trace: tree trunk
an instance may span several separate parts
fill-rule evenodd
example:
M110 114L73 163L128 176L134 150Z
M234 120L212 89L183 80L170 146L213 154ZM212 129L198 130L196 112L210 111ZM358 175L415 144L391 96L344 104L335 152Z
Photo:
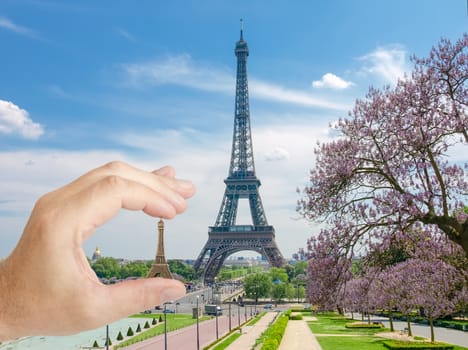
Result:
M352 310L351 313L351 318L354 319L354 315Z
M435 339L434 332L433 322L433 318L432 317L428 317L429 322L430 326L431 339L431 343L434 343Z
M390 331L393 332L394 332L393 317L392 313L390 310L389 315Z
M371 322L370 314L371 313L367 312L368 322L369 325Z
M410 315L408 314L406 314L407 326L408 332L408 336L412 336L411 324Z

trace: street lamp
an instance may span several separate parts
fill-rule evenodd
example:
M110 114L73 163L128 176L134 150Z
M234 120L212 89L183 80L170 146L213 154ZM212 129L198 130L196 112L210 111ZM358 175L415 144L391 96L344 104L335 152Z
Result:
M229 305L228 303L229 307L229 330L230 332L232 328L231 323L231 302L229 299Z
M199 295L197 295L196 304L196 321L197 339L197 350L201 349L200 348L199 333Z
M219 308L217 301L216 303L216 310L215 314L216 324L216 339L219 339L218 321L218 306Z
M238 326L240 326L240 303L238 300L237 304L238 308Z
M109 350L109 326L110 325L106 324L106 350Z
M171 300L170 302L164 302L164 311L163 309L164 315L164 349L167 350L167 304L172 304Z

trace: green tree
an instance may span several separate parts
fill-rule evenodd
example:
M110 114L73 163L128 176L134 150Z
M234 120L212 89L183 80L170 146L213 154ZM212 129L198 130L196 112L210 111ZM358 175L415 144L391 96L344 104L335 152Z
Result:
M108 279L112 277L120 278L120 267L117 259L110 257L103 257L94 262L91 266L95 272L98 277L102 278L106 278Z
M187 264L180 260L172 259L173 260L168 260L168 264L171 271L172 272L177 274L183 277L186 281L190 281L194 279L195 277L195 271L192 265Z
M268 273L255 273L246 276L244 280L244 287L247 298L255 299L256 304L259 298L268 297L270 293L272 284L271 279Z
M275 303L280 303L282 299L286 297L288 283L278 282L280 283L273 283L272 287L272 291L271 293L272 297L275 301Z
M286 298L289 300L294 300L296 297L296 289L293 284L289 283L286 286Z
M287 283L288 281L288 275L285 268L272 267L268 272L269 276L270 274L271 281L275 282L276 281L280 281L284 283Z
M132 277L144 277L148 274L149 270L145 262L133 261L121 266L120 273L120 278L125 279L123 278Z

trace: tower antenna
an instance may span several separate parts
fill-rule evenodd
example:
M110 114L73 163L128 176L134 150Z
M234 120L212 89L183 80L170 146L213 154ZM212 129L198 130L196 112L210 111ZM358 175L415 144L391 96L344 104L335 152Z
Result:
M240 22L240 39L243 40L243 20L241 17Z

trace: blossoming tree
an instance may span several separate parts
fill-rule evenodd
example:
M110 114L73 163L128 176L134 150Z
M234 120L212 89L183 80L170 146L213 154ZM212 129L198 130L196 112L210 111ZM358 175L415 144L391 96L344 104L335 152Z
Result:
M374 236L384 227L392 227L396 231L405 231L416 223L435 226L451 240L462 246L468 257L468 216L466 212L468 188L467 174L468 162L455 161L446 155L456 147L468 152L468 35L466 34L453 45L449 40L442 40L426 59L413 58L414 68L411 76L401 80L392 88L370 89L365 99L357 100L348 118L339 120L335 127L339 135L336 140L320 144L316 150L316 166L310 173L310 182L303 192L303 196L298 205L298 211L307 219L328 221L332 226L337 223L353 228L341 234L342 244L352 246L365 237Z

